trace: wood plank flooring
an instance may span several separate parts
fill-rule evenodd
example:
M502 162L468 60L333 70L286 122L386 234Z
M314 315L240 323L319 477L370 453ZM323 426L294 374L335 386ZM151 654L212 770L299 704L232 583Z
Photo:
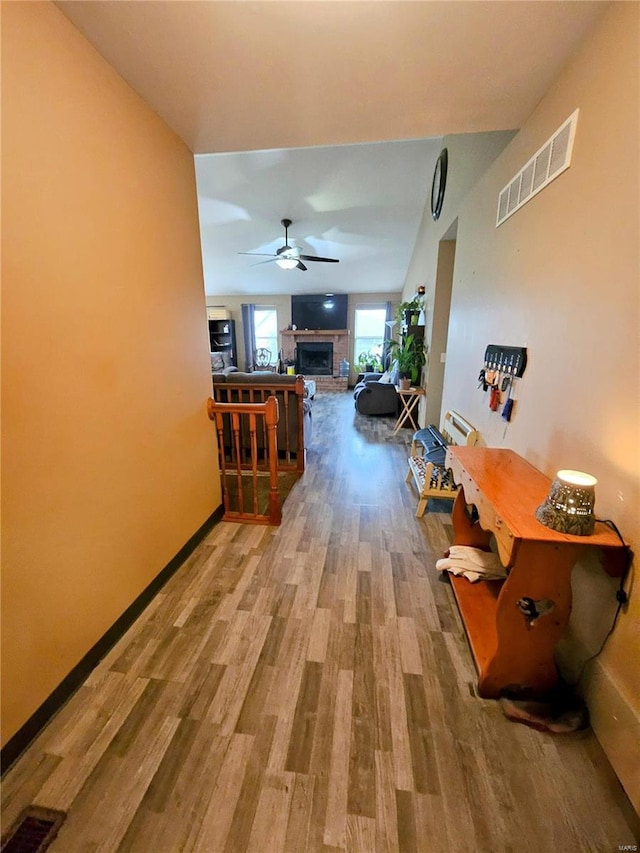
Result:
M27 804L35 803L69 812L51 853L173 853L177 851L289 853L401 851L405 853L544 851L616 851L620 845L637 843L635 818L592 732L555 738L507 721L496 702L476 698L473 666L449 584L435 574L434 563L448 545L452 527L446 510L414 518L417 496L405 479L409 429L392 438L393 419L357 416L349 394L320 394L313 408L313 438L306 471L286 502L280 529L220 523L154 599L143 615L7 774L2 787L5 828Z

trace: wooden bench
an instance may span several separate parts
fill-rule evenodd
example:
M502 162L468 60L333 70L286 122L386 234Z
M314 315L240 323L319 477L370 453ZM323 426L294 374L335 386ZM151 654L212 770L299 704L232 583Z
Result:
M420 430L414 436L408 461L409 469L405 480L409 483L413 479L419 494L419 500L415 517L421 517L425 512L429 498L447 499L453 501L460 487L455 483L451 470L445 465L436 464L424 456L424 446L418 438ZM458 413L450 410L445 413L439 430L433 430L441 435L447 445L475 446L480 434L465 418Z

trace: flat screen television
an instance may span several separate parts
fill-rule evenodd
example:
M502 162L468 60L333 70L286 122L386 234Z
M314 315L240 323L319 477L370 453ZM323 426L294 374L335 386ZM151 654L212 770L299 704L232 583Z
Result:
M332 330L342 330L347 329L348 315L348 296L344 294L308 294L304 295L291 295L291 308L292 324L296 326L298 330L319 330L323 329Z

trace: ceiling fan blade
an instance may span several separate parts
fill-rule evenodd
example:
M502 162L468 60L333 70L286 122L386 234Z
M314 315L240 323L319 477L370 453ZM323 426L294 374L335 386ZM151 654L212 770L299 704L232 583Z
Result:
M249 266L253 266L265 264L274 262L274 261L278 259L274 257L263 261L254 263Z
M297 266L297 268L303 271L307 271L308 268L299 260Z
M301 254L299 257L304 260L309 261L319 262L338 263L340 259L335 259L322 257L303 255Z
M276 258L275 257L277 256L272 253L266 253L244 252L240 252L237 254L246 255L270 257Z

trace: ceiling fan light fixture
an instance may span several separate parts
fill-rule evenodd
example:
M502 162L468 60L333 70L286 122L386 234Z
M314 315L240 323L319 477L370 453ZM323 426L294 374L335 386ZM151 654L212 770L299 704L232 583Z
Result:
M283 257L281 258L277 258L275 262L281 269L289 270L297 267L299 262L298 258L288 257Z
M300 248L292 241L293 245L289 245L288 232L288 228L291 224L291 220L282 218L281 223L285 229L285 238L284 245L277 249L276 253L250 252L241 252L241 254L264 256L269 257L270 260L257 262L260 264L265 264L274 261L280 268L285 270L298 269L305 272L308 268L303 261L311 261L329 263L338 263L338 259L315 256L310 256L302 253Z

